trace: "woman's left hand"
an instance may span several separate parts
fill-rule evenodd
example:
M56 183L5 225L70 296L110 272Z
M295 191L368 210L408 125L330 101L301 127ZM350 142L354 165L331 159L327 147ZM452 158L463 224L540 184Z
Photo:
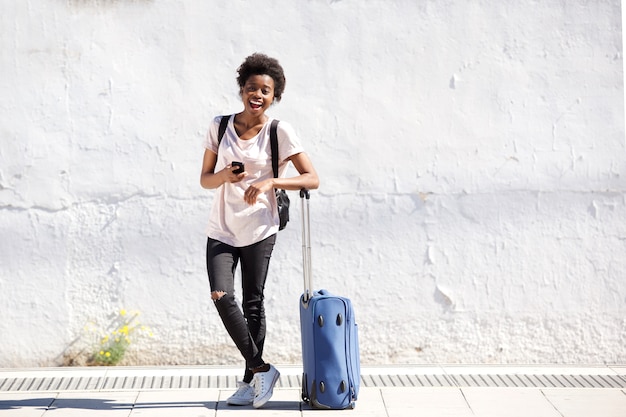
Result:
M259 195L268 191L273 188L273 177L272 179L266 180L259 182L253 184L248 187L244 194L244 201L250 205L255 204Z

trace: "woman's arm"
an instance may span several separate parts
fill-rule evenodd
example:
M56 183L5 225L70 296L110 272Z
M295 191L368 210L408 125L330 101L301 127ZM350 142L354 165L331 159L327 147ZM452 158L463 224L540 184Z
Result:
M240 181L248 174L246 173L234 174L231 164L227 165L224 169L216 173L214 172L217 160L217 155L208 149L205 149L200 180L200 183L203 188L212 189L219 187L226 182L235 183Z
M303 151L288 158L294 165L299 174L298 176L289 178L271 178L251 185L246 191L244 195L244 200L249 204L254 204L258 195L274 188L289 190L299 190L303 188L312 189L317 189L319 186L319 179L311 161Z
M317 189L319 186L319 179L314 167L307 154L303 152L296 154L289 158L300 175L295 177L287 178L274 178L273 187L288 190L299 190L303 188L310 189Z

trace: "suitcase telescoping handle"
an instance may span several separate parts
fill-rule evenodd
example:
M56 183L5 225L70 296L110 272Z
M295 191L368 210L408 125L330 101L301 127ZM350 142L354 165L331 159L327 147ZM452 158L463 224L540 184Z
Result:
M300 195L302 203L302 213L301 217L302 221L302 245L303 267L304 290L302 302L307 305L312 295L312 278L311 255L310 230L310 219L309 208L310 192L306 189L300 189Z

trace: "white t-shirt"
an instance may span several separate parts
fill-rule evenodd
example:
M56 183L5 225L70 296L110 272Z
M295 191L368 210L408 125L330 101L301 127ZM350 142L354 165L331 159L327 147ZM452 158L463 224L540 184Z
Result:
M234 117L232 114L218 150L218 133L221 116L216 117L210 127L204 143L205 148L217 154L215 173L234 161L243 162L248 176L238 183L225 183L216 189L206 234L211 238L235 247L247 246L258 242L278 232L279 220L275 194L273 189L258 196L257 201L253 206L244 201L244 193L250 184L273 177L270 138L270 126L272 119L268 120L258 134L251 139L243 140L239 138L234 128ZM279 177L283 177L288 166L288 158L303 151L300 140L292 126L281 120L277 128L277 134L279 154Z

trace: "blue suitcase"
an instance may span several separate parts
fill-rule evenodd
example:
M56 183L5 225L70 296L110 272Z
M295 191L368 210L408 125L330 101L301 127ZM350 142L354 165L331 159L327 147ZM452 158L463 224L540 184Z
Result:
M358 330L351 301L347 298L333 295L325 290L312 292L309 202L310 195L308 190L301 190L302 210L304 292L300 299L300 315L303 365L302 390L302 399L314 408L325 409L343 409L355 407L360 385L360 363L358 339Z

